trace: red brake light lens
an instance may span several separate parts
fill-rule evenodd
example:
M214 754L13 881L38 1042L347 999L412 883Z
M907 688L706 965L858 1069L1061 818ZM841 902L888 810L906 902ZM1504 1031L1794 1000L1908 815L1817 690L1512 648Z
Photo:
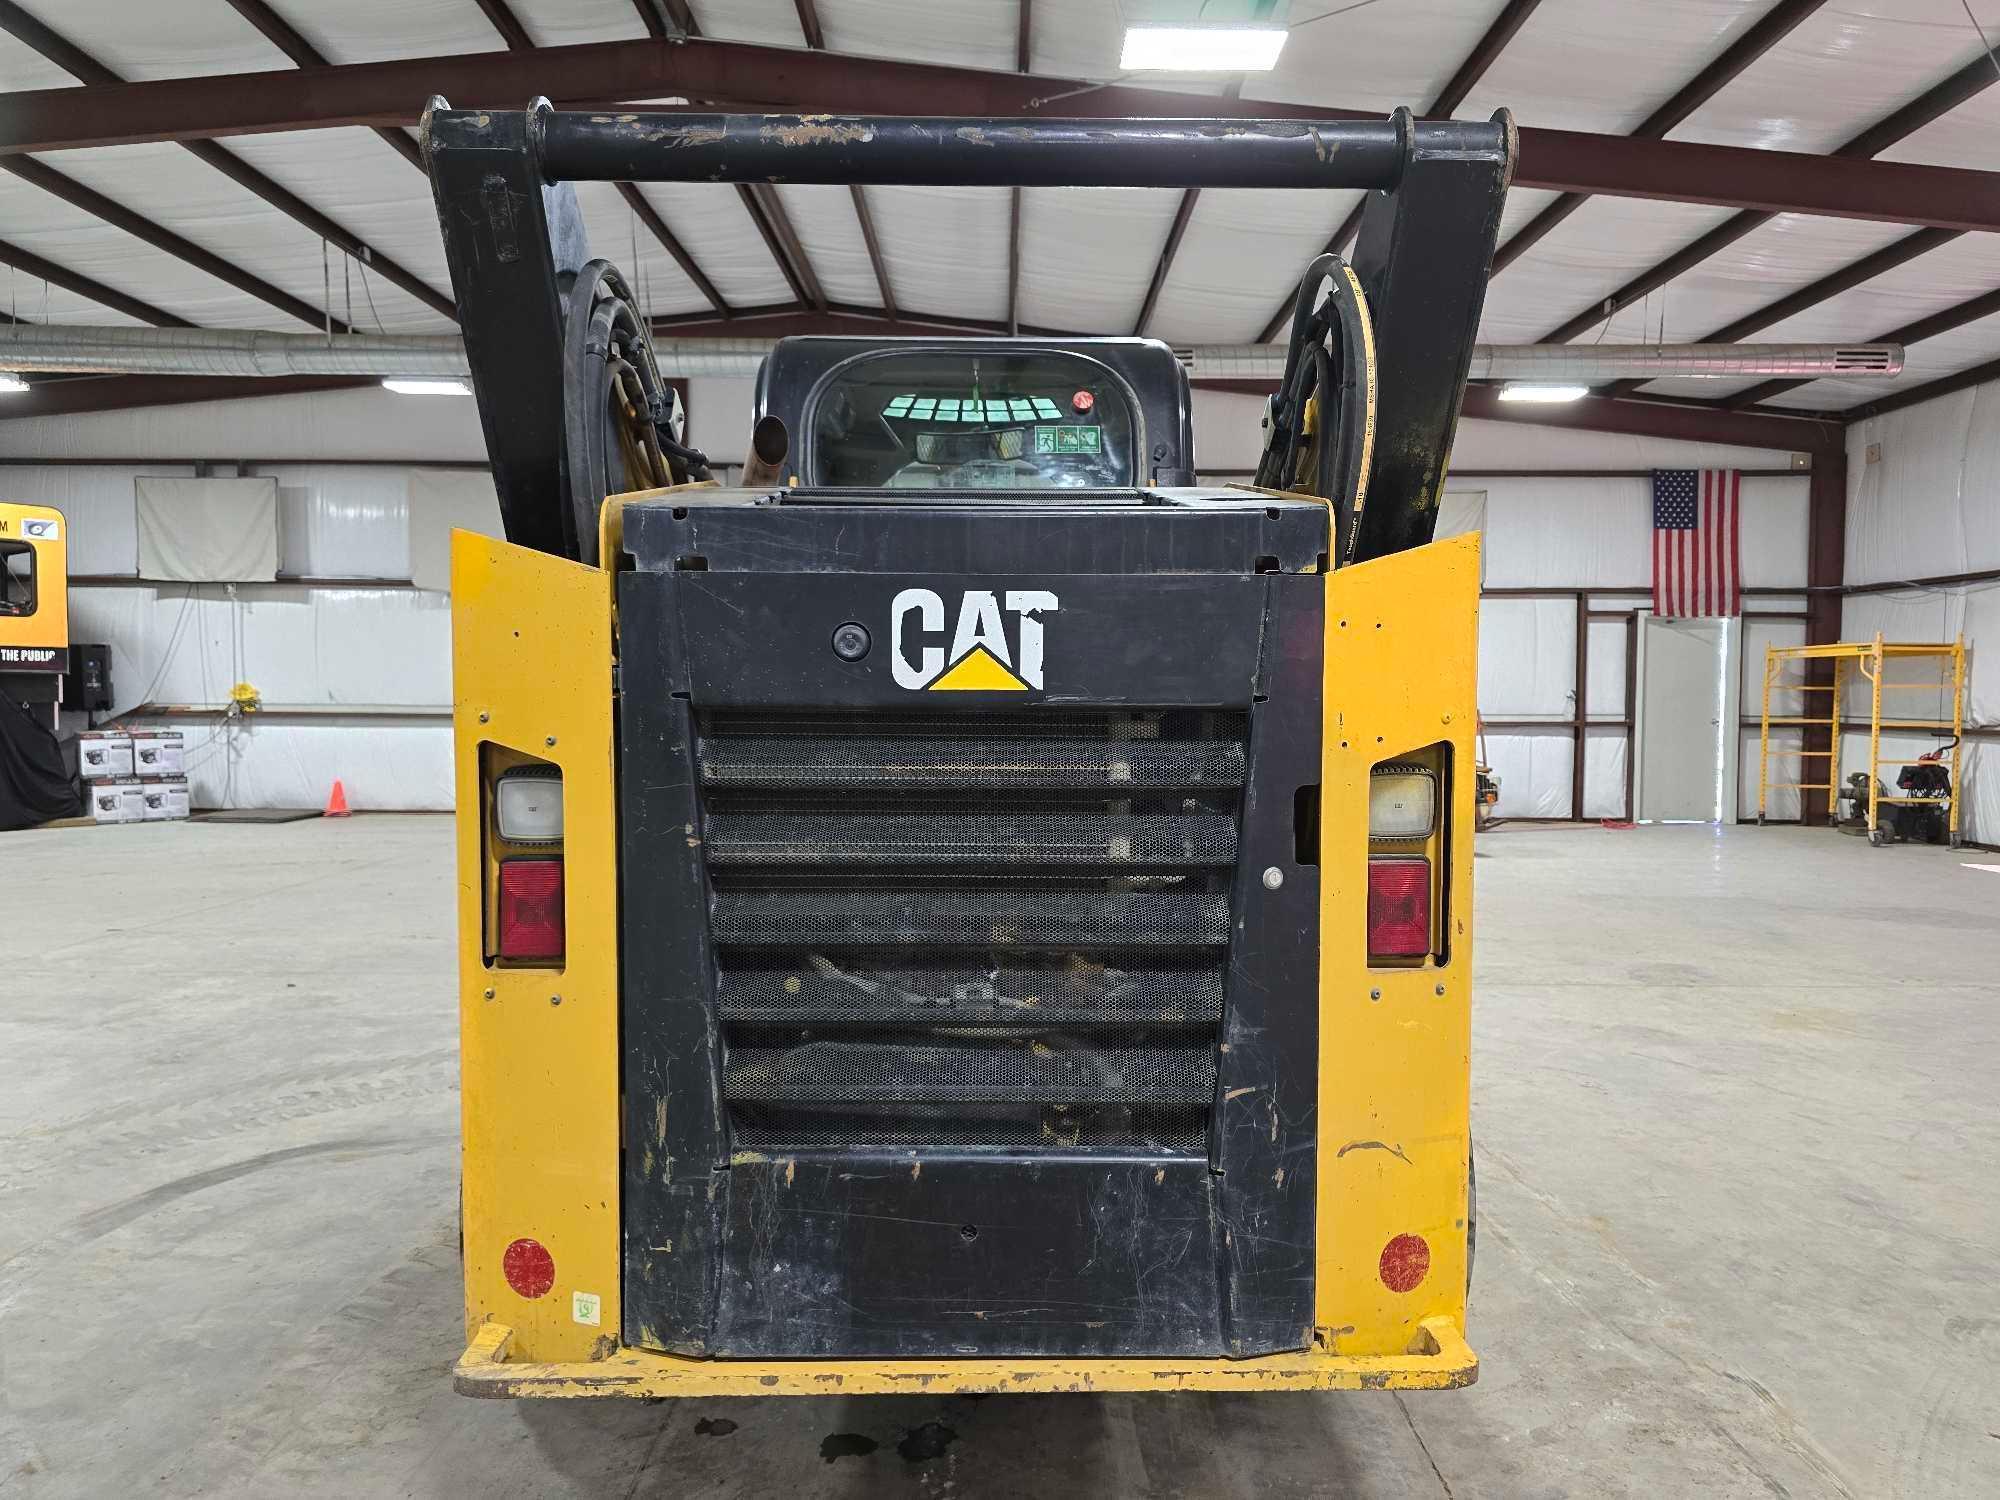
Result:
M498 957L514 960L561 960L565 946L563 862L559 859L515 859L503 861L499 866Z
M1368 860L1367 946L1370 957L1420 957L1432 951L1430 911L1431 879L1429 860L1421 857L1387 857Z

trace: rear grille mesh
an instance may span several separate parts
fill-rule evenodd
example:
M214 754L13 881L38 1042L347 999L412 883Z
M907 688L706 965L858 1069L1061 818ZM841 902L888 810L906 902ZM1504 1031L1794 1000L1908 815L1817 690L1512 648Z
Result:
M697 719L697 753L724 1047L723 1092L734 1147L751 1151L866 1146L1200 1154L1205 1148L1214 1088L1247 731L1244 715L1209 711L1028 710L1003 713L705 713Z

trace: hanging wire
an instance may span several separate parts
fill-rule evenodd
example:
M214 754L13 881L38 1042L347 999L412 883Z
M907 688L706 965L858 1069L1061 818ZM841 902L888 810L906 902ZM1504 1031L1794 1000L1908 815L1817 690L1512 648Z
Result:
M361 282L371 315L378 333L386 333L381 319L373 301L371 284L369 280L367 261L360 261Z
M352 256L343 255L343 278L345 305L345 322L347 326L347 331L350 335L355 332L352 295Z
M1980 23L1974 14L1969 0L1960 0L1964 11L1995 69L1996 74L2000 74L2000 57L1994 57L1994 51Z
M328 243L323 237L322 244L323 297L324 336L328 345L332 345L331 320L330 259Z

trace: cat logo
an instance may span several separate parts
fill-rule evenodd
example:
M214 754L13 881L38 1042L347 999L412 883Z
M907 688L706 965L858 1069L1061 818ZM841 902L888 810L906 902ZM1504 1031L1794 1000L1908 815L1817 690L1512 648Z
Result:
M1044 627L1039 616L1059 610L1057 595L1043 590L965 590L961 598L948 650L944 644L946 608L943 598L931 589L911 588L896 594L891 607L891 656L894 681L902 688L933 691L1018 692L1044 688ZM1010 647L1006 616L1014 617L1016 644Z

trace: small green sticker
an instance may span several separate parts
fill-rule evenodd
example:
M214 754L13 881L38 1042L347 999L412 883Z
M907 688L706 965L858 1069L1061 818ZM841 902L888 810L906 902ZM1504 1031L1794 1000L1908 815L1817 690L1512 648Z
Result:
M1101 428L1096 426L1062 425L1058 426L1039 426L1034 429L1034 451L1038 454L1100 454L1102 450Z

